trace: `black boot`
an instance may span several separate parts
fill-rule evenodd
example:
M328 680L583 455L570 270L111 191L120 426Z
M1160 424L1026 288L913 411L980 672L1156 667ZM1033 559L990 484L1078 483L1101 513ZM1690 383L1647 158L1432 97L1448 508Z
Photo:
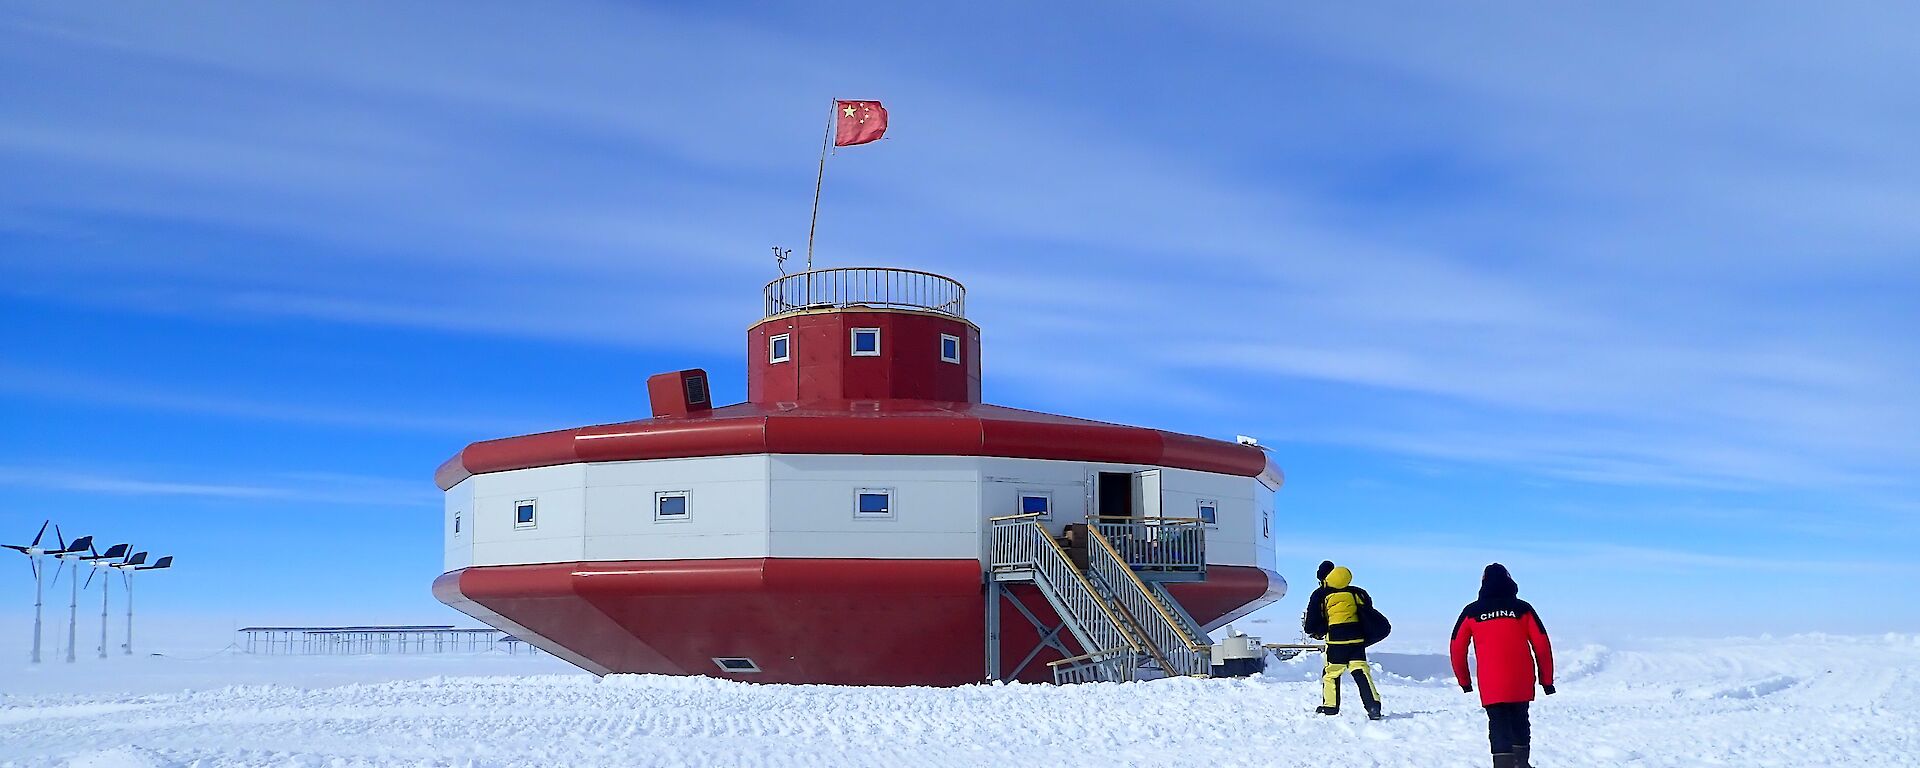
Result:
M1377 704L1367 708L1367 715L1369 720L1376 721L1384 720L1384 717L1380 705Z
M1338 707L1322 706L1318 706L1315 711L1317 714L1333 716L1338 715L1339 711Z
M1494 768L1517 768L1521 764L1517 761L1515 753L1493 753L1492 758Z
M1513 749L1513 753L1515 757L1515 764L1516 768L1532 768L1530 761L1530 749L1529 745L1515 745Z

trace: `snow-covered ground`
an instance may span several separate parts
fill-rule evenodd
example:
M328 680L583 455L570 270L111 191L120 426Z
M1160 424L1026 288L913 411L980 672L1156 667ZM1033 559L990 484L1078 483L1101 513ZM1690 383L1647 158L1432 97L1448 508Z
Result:
M634 766L663 765L1418 766L1487 766L1483 718L1474 698L1457 691L1437 656L1390 655L1382 686L1389 719L1370 724L1355 709L1338 718L1317 717L1317 658L1275 665L1262 677L1245 680L1167 680L1121 685L991 685L930 689L763 686L700 678L583 675L547 657L281 658L218 655L199 659L150 657L27 669L23 664L0 665L0 766ZM1535 705L1535 763L1547 766L1920 766L1920 637L1796 638L1653 642L1561 649L1560 693Z

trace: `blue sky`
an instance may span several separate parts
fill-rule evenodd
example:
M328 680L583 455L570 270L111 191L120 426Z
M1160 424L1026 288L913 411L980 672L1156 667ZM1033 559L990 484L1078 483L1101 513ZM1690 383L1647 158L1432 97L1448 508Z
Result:
M776 244L801 249L827 99L884 99L894 120L887 142L840 152L829 164L818 251L823 265L887 264L957 276L985 333L986 397L993 402L1217 436L1260 435L1288 470L1282 568L1299 585L1322 556L1346 562L1403 626L1443 629L1491 559L1506 561L1555 629L1587 636L1920 629L1920 393L1913 329L1920 328L1920 96L1910 10L1768 4L1291 7L974 4L946 7L581 4L20 4L0 9L0 436L1 539L29 535L41 519L180 555L181 567L142 592L143 606L185 622L448 621L426 590L441 557L433 467L471 439L645 416L644 375L705 366L722 401L743 396L741 351ZM23 566L2 603L6 617L30 605Z

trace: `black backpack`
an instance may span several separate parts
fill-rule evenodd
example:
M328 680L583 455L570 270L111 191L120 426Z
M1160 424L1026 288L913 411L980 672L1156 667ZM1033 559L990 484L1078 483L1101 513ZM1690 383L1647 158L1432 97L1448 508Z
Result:
M1369 602L1361 605L1359 611L1359 618L1365 641L1364 645L1369 647L1387 638L1391 632L1391 622Z

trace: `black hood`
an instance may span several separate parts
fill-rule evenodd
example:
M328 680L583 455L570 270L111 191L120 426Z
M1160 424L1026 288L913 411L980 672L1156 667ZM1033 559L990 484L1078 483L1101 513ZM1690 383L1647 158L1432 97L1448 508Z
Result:
M1504 565L1495 563L1487 566L1483 573L1483 580L1479 592L1479 598L1483 600L1494 599L1511 599L1517 597L1518 589L1517 585Z
M1316 580L1323 584L1330 572L1334 569L1335 565L1332 561L1322 561L1318 567L1316 574Z

